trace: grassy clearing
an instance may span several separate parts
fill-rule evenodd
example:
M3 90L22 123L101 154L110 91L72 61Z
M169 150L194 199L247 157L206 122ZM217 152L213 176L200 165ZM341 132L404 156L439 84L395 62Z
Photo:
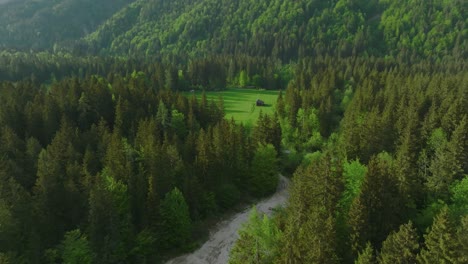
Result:
M261 111L268 114L274 114L274 109L279 92L278 90L263 90L239 88L227 88L226 90L220 91L207 91L206 93L208 100L217 100L220 96L223 98L224 102L226 117L228 119L234 118L237 122L241 122L248 126L255 124ZM265 102L265 106L257 107L256 105L257 98ZM202 93L201 91L195 91L194 94L200 100ZM192 93L184 93L188 96L192 96Z

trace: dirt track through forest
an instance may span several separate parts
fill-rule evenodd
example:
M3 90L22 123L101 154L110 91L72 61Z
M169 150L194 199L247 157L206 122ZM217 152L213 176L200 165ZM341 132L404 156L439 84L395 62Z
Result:
M210 233L209 240L204 243L201 247L192 253L177 257L165 263L167 264L223 264L228 262L229 257L229 253L234 243L238 237L237 231L245 221L247 221L251 207L250 206L241 212L236 214L227 220L218 223L214 229ZM283 176L280 176L280 180L277 192L272 196L261 201L256 204L257 210L268 215L271 215L272 211L271 209L281 205L285 205L288 197L288 190L289 180Z

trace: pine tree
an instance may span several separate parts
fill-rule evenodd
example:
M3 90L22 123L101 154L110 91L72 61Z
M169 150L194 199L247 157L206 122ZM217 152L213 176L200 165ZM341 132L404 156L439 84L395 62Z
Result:
M211 175L209 170L211 167L212 160L211 153L211 147L209 143L209 134L202 129L199 134L196 144L196 152L195 165L200 179L202 184L205 184L212 187L211 183Z
M268 132L269 120L268 115L264 115L262 110L260 110L257 122L252 133L252 141L256 144L262 144L266 145L268 141Z
M295 173L288 208L288 215L281 248L281 263L338 263L335 212L342 188L340 166L338 162L332 160L329 154L319 160L312 163L306 168L301 168Z
M122 138L120 134L114 131L111 138L107 148L105 158L103 164L117 180L121 181L127 184L134 173L134 159L136 154L132 147L125 138Z
M158 106L158 110L156 116L157 125L161 127L162 129L160 130L164 129L170 124L169 119L169 111L166 106L162 100L161 99Z
M375 264L377 263L375 259L374 252L374 251L371 244L369 243L367 243L365 249L361 252L359 254L357 258L354 263L355 264Z
M411 222L400 226L399 232L392 232L382 244L382 248L378 257L378 262L382 264L392 264L396 263L401 264L411 264L416 262L416 257L418 253L419 248L417 231L414 228Z
M454 131L450 140L439 145L435 149L434 157L429 168L430 172L432 173L427 180L426 185L436 198L443 199L444 201L448 201L450 187L454 181L462 179L464 171L464 167L466 162L466 153L465 146L468 139L468 135L466 131L467 118L464 117Z
M458 263L468 263L468 254L465 253L468 252L468 215L464 215L461 219L459 228L458 228L456 236L458 244L457 251L458 258L457 259Z
M182 140L186 138L187 134L187 127L185 121L185 115L175 109L171 111L171 120L170 125L173 130L178 137L178 138Z
M276 111L281 119L285 117L285 103L283 98L283 94L282 90L281 90L277 99L276 106Z
M380 248L381 242L385 239L389 232L393 230L400 225L401 218L400 214L402 206L398 199L399 193L396 181L392 174L392 170L391 157L385 154L382 154L377 157L373 157L369 163L368 168L359 196L354 199L349 212L348 223L351 228L351 242L352 248L355 254L362 250L369 240L376 248Z
M457 263L457 254L458 242L455 235L455 228L454 224L450 218L448 207L444 207L438 215L436 216L428 234L424 235L424 246L417 258L418 262L423 264L438 263Z
M62 126L50 145L40 153L38 160L37 180L34 189L36 205L40 216L39 221L45 246L51 246L60 240L64 232L82 222L84 214L84 209L86 202L85 198L81 195L79 182L82 175L82 171L79 164L80 158L73 145L75 134L72 127L67 122L63 121Z
M417 162L417 156L414 147L409 141L413 140L413 136L406 133L402 138L402 143L398 148L396 154L396 158L394 166L395 168L395 175L398 179L398 188L401 195L402 203L404 203L405 209L404 213L408 216L416 210L416 207L420 205L423 197L423 180L417 172L417 167L413 165Z
M109 170L105 168L98 176L89 197L89 214L88 218L89 226L89 234L90 244L100 263L119 263L128 261L130 247L133 236L133 227L131 223L130 200L127 186L121 181L115 179Z

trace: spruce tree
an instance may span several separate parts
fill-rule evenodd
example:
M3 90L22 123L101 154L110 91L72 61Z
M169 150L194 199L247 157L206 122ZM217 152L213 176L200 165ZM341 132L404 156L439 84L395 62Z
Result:
M457 252L457 259L458 263L468 263L468 253L467 255L468 249L468 215L466 215L461 218L460 225L458 229L456 234L456 238L458 243Z
M378 262L382 264L392 264L396 263L401 264L411 264L416 262L416 257L418 253L419 248L417 231L413 226L411 222L400 226L399 232L392 232L383 243L382 248L378 257Z
M283 239L283 245L281 248L281 263L338 263L336 229L336 225L335 212L342 188L341 177L340 164L332 159L331 155L328 154L319 160L313 162L306 168L301 168L294 174L294 181L292 185L287 219Z
M36 184L34 188L36 207L40 216L38 220L42 234L44 245L51 246L59 241L62 237L64 232L80 223L83 219L86 201L80 192L80 187L79 180L83 174L79 164L80 158L73 144L76 135L73 129L67 122L63 121L60 129L49 146L39 154L37 176Z
M130 247L133 236L133 226L131 222L130 199L127 186L121 181L115 179L109 169L105 168L98 176L89 197L89 216L88 214L90 244L96 254L96 257L100 263L119 263L128 261Z
M441 263L457 263L457 249L459 245L456 237L454 224L450 218L448 207L444 207L441 211L435 218L432 226L429 231L424 237L424 246L417 258L418 262L422 264Z
M361 252L359 254L357 258L354 263L355 264L375 264L377 263L375 259L374 251L372 245L368 242L366 245L365 249Z
M388 154L380 154L379 156L373 157L369 163L367 172L359 195L354 200L349 211L348 222L351 228L351 244L355 255L364 248L366 242L370 241L376 248L380 248L382 242L390 232L400 225L401 217L401 204L399 200L399 193L396 180L392 174L392 161Z

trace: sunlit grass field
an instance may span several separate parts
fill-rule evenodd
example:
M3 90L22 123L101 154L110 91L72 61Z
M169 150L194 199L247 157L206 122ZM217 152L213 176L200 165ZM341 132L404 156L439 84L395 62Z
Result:
M218 100L219 96L223 97L226 116L224 116L228 119L234 118L239 124L241 122L245 125L249 126L253 124L257 121L260 111L269 114L273 114L274 112L276 101L279 94L279 90L263 90L239 88L227 88L226 90L220 91L207 91L206 94L208 100ZM193 93L199 100L202 95L202 91L196 91L192 93L184 93L188 96L192 96ZM256 106L257 98L265 102L265 106Z

